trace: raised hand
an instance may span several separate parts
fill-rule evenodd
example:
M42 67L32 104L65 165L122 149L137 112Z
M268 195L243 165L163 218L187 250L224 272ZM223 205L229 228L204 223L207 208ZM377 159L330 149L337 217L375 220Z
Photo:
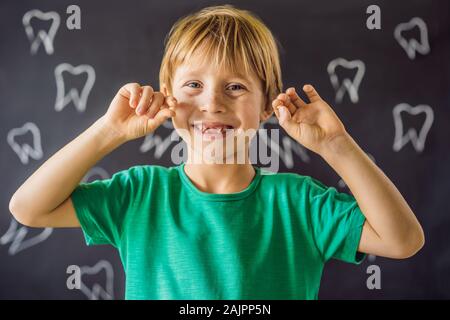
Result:
M282 93L272 102L272 106L278 119L280 124L292 138L313 152L320 154L324 149L330 143L337 137L342 136L347 134L343 124L329 105L319 95L312 85L306 85L302 88L309 100L308 104L299 97L294 88L287 89L286 93Z
M176 115L175 110L177 103L176 98L169 96L165 96L160 92L155 92L151 86L142 86L137 83L128 83L121 88L117 93L104 116L105 120L111 128L113 130L127 141L135 139L146 135L157 129L165 120Z

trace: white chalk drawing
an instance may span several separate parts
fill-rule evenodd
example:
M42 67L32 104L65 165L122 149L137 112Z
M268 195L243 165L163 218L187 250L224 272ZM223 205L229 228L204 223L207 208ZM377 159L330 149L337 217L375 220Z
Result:
M25 13L22 19L26 34L31 44L30 50L32 55L36 54L41 44L42 43L45 50L47 54L51 55L54 51L53 41L60 24L60 17L58 13L53 11L47 12L43 12L39 10L35 9L29 11ZM43 30L39 30L35 31L31 25L31 19L34 18L46 21L52 20L50 27L48 31Z
M277 153L278 149L278 155L288 169L294 168L294 154L298 155L303 162L308 163L310 162L310 158L306 151L306 149L301 145L288 136L280 136L281 143L273 149L271 146L271 152ZM270 143L267 140L266 144ZM273 143L277 143L274 140ZM277 156L276 154L273 156Z
M46 240L53 232L53 228L45 228L38 234L27 239L25 239L30 230L24 226L19 227L19 223L15 219L11 219L11 222L9 227L5 234L0 238L0 244L5 245L11 242L11 244L8 250L8 255L14 255L22 251L30 248Z
M430 47L428 37L428 32L426 23L422 19L418 17L414 17L408 22L397 25L394 31L394 37L400 45L405 51L410 60L414 60L416 56L416 51L423 55L427 55L430 51ZM412 38L408 40L403 37L402 34L403 31L407 31L412 29L416 27L420 28L419 29L420 38L419 40Z
M297 142L293 140L290 136L284 135L280 137L281 142L274 140L270 137L271 141L267 141L267 135L258 135L258 138L262 140L266 146L268 146L275 155L271 156L278 156L283 162L288 169L293 168L294 164L294 159L293 155L294 153L299 156L302 161L306 163L310 163L310 157L307 152L306 148ZM278 125L278 120L273 116L265 122L261 124L261 128L265 129L267 124L272 124Z
M346 184L343 179L340 179L338 182L338 187L341 188L345 188L346 186Z
M332 85L336 92L335 99L337 103L341 103L343 99L345 93L347 92L352 103L357 103L359 100L358 90L365 73L366 68L364 62L360 60L354 60L348 61L343 58L336 58L329 63L327 67L327 71L329 75ZM340 66L347 69L357 69L357 70L353 79L345 78L340 81L336 73L336 66Z
M88 96L95 82L96 77L94 68L92 66L85 64L83 65L73 66L67 63L62 63L57 66L54 71L56 80L57 91L57 95L55 105L55 110L60 111L67 105L72 101L76 108L80 112L84 112L86 108ZM87 79L82 89L80 94L79 90L75 88L70 88L66 94L66 89L63 76L63 72L68 72L74 75L79 75L83 73L87 73Z
M168 129L173 130L174 128L172 121L169 119L168 121L164 121L162 125L163 127Z
M430 129L434 120L434 113L432 108L428 105L418 105L414 107L406 103L400 103L393 108L393 114L395 130L395 134L393 146L393 150L397 152L399 151L410 141L413 146L417 152L422 152L424 149L427 136ZM425 112L426 117L422 127L420 131L418 135L416 128L408 128L405 134L401 114L402 112L406 112L412 115L418 115Z
M31 122L27 122L20 128L15 128L9 131L7 135L7 141L13 150L18 156L22 164L27 164L30 157L36 160L43 158L43 153L41 143L41 138L39 128L35 124ZM31 132L33 139L33 146L31 146L27 143L24 143L21 145L15 141L17 136L23 136L29 132Z
M94 181L98 179L101 180L110 178L110 176L106 170L100 167L92 167L88 172L83 178L81 181L81 182L86 183L92 181ZM99 178L96 178L96 176L99 176Z
M144 141L140 147L140 152L144 153L149 151L154 148L154 157L159 160L169 148L174 141L179 141L180 139L178 134L175 129L170 134L165 137L158 135L154 133L149 134L145 137Z
M114 299L114 290L113 286L114 278L114 273L113 268L110 262L106 260L101 260L92 267L86 266L81 266L81 285L80 289L86 297L90 300L100 300L98 299L110 300ZM93 283L90 289L83 281L83 276L98 274L104 270L106 274L106 282L104 286L103 286L98 283Z

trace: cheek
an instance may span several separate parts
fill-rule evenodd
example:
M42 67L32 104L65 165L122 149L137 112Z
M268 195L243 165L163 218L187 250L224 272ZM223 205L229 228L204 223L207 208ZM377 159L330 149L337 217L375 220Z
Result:
M241 118L242 126L247 129L253 128L254 129L258 129L259 127L260 112L255 107L253 108L245 108L242 112L239 117Z
M176 116L172 118L172 121L175 128L187 128L188 124L188 121L190 112L186 105L182 103L179 103L176 108Z
M190 132L189 121L189 115L186 110L185 110L181 108L177 108L176 111L176 116L172 118L172 123L174 128L179 136L185 141L189 141Z

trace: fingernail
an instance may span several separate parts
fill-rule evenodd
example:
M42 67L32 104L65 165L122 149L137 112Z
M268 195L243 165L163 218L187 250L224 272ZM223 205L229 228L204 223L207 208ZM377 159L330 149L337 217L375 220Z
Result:
M139 107L137 110L138 113L141 113L143 111L142 108L143 107Z

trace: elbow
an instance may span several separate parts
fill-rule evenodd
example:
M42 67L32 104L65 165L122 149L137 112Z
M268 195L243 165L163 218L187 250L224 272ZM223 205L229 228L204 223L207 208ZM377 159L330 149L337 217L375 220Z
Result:
M425 236L422 228L419 224L415 229L416 230L410 232L406 238L401 244L394 254L396 259L406 259L411 257L418 253L425 245Z
M9 203L9 210L12 215L16 221L25 226L30 227L36 227L36 222L32 215L21 207L21 201L17 199L17 195L13 195Z

